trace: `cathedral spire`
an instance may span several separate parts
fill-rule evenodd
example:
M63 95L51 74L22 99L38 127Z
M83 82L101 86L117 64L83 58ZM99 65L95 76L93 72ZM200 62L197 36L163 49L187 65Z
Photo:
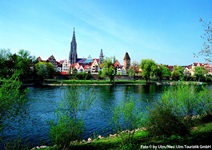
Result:
M75 34L75 28L73 29L73 33L70 49L69 57L69 61L72 65L73 64L77 62L77 46Z
M104 59L104 57L102 49L101 49L99 58L100 64L103 63Z
M72 41L73 43L73 41L76 42L75 33L75 28L73 28L73 32Z

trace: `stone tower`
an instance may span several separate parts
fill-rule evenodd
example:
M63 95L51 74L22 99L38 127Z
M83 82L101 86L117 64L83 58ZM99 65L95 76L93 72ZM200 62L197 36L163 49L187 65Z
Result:
M74 27L72 39L70 47L69 60L70 63L73 64L77 62L77 45L75 35L75 29Z
M126 53L123 60L124 60L124 66L126 70L128 70L130 66L130 62L131 60L127 51Z
M104 60L104 57L102 49L101 48L99 59L100 64L102 64Z

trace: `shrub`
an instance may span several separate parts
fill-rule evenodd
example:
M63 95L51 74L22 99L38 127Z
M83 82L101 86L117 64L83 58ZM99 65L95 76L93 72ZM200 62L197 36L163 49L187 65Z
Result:
M159 102L152 107L154 108L149 109L148 119L147 124L147 129L150 136L162 136L169 137L173 135L177 135L182 136L187 135L189 132L188 127L172 112L172 108L167 104L164 104Z
M51 141L59 147L68 147L71 141L78 140L80 139L83 132L84 125L82 120L77 120L66 115L60 117L57 124L52 122L49 124L51 125L50 132L50 137Z
M121 139L121 145L120 145L122 148L125 147L125 149L131 145L134 144L134 139L135 129L139 127L140 127L142 120L142 114L138 108L135 104L135 99L132 97L130 97L126 96L126 99L125 99L116 106L114 108L112 111L113 113L112 121L112 125L116 133L117 131Z
M83 132L84 126L83 117L85 110L89 108L93 102L95 97L93 93L94 93L93 89L84 88L75 86L71 86L63 89L64 90L64 94L62 98L62 100L58 108L58 111L56 112L58 120L56 123L52 122L50 124L50 137L52 142L57 145L59 149L64 149L68 147L72 143L70 142L78 140L80 139ZM88 91L89 92L84 92L84 91Z
M148 110L148 116L147 123L149 134L155 136L159 136L163 135L168 137L172 135L178 135L182 136L188 134L189 129L193 124L194 123L192 119L194 115L211 115L212 111L212 94L210 90L205 88L200 89L200 87L196 86L183 85L181 84L170 88L163 93L162 93L160 101L157 102L154 106L149 109Z

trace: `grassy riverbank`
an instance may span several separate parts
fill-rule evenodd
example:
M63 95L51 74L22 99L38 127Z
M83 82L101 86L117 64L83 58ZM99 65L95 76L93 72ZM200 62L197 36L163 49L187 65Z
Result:
M47 86L59 86L76 85L108 85L117 84L134 85L144 85L148 84L165 85L175 85L180 83L185 84L191 84L195 85L200 84L212 84L209 82L205 82L187 81L160 81L162 82L156 81L152 81L147 83L145 80L115 80L114 82L110 82L110 80L62 80L50 79L46 79L43 83L42 85Z
M118 136L113 136L102 138L97 138L88 142L83 141L79 142L72 143L67 149L86 150L91 150L89 149L95 150L99 150L99 149L103 150L114 149L112 150L127 149L131 149L136 150L140 148L141 149L152 149L152 145L157 146L157 148L165 146L164 149L167 149L168 147L176 149L176 146L183 148L187 148L184 146L205 146L209 145L208 149L212 148L211 147L212 131L212 122L211 120L208 122L196 120L197 121L196 125L191 128L190 131L190 135L185 137L176 136L174 135L168 138L162 137L149 137L148 132L145 130L140 130L135 133L135 140L133 145L124 145L124 147L121 147L121 138ZM55 146L52 147L44 148L46 150L55 150L58 148Z
M119 84L146 84L146 81L144 80L117 80L111 83L110 80L58 80L52 79L49 79L45 80L45 81L43 85L77 85L75 84L80 85L104 85Z

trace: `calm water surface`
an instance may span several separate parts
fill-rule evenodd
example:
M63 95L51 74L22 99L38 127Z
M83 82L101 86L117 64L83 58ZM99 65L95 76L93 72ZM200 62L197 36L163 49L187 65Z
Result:
M12 139L18 135L24 139L27 139L33 146L42 145L46 145L50 144L49 133L49 122L56 119L56 111L60 102L63 97L64 87L30 87L28 97L28 103L23 109L23 113L19 116L18 116L5 120L7 127L4 132L5 139ZM82 138L86 139L95 135L100 135L105 136L112 133L111 123L110 121L112 117L111 109L115 106L126 97L133 97L137 105L141 110L145 112L147 106L153 102L159 99L160 93L170 86L141 85L116 85L114 86L77 86L77 89L88 92L87 88L94 88L95 93L95 100L93 104L90 109L86 111L84 118L85 128L85 132ZM208 87L212 89L212 86Z

